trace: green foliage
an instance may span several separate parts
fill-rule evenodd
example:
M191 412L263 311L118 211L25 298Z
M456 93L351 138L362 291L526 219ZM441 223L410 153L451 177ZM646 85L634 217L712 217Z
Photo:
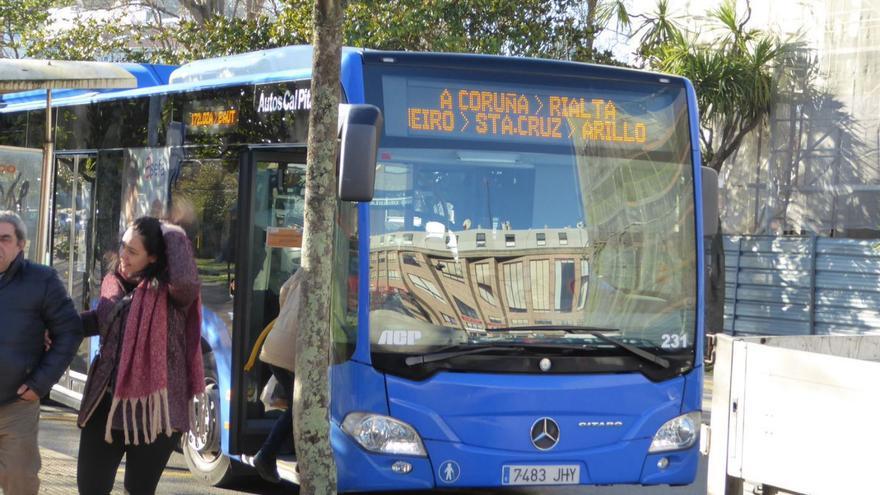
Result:
M295 32L282 32L277 29L277 22L264 15L250 19L230 18L218 15L201 22L185 21L175 27L151 33L141 39L141 46L157 46L162 48L151 51L147 58L154 62L177 64L199 59L222 56L287 45L305 43L306 39Z
M65 2L58 0L0 0L0 58L8 57L15 58L22 58L28 53L30 44L35 40L28 35L40 31L45 26L49 15L48 10L53 7L59 7L64 6Z
M178 24L164 27L146 26L136 31L129 26L121 27L111 22L100 22L93 20L83 20L74 28L55 33L44 31L37 36L30 50L31 56L64 60L101 60L179 64L192 60L221 56L291 44L304 43L304 38L278 31L276 22L265 15L252 19L230 18L218 15L201 22L183 21Z
M746 28L751 11L747 3L746 16L737 15L736 0L726 0L717 8L707 13L714 22L711 32L716 35L707 41L700 41L699 36L687 36L670 15L666 0L660 0L653 15L648 18L636 32L642 32L639 54L652 69L685 76L693 82L700 111L701 137L704 164L720 171L725 160L734 153L749 132L764 122L777 98L780 81L785 68L783 61L796 44L782 41L771 33Z
M657 63L656 57L663 51L664 47L671 45L682 45L687 43L682 32L681 28L669 11L668 0L658 0L656 10L647 16L644 22L632 35L635 36L642 32L639 42L638 55L649 63Z
M361 0L347 3L345 12L344 43L349 46L394 50L456 52L514 55L619 64L609 52L594 49L594 40L608 25L628 26L630 21L622 0L416 0L383 1L376 0ZM145 61L176 64L192 60L293 44L309 43L312 39L312 0L285 0L276 16L265 12L245 19L226 17L220 14L173 24L122 27L111 22L83 21L69 31L53 32L45 28L31 29L34 43L29 55L57 59L93 59L119 61ZM18 3L50 0L0 0Z
M625 8L611 8L621 2L587 2L594 4L593 8L584 7L580 0L403 0L396 2L386 2L375 0L364 0L349 4L346 13L346 44L380 49L499 54L591 61L609 57L607 53L598 53L592 49L593 39L613 19L628 24ZM291 3L303 3L303 0L291 0Z
M54 32L45 27L28 36L31 41L28 51L28 56L33 57L60 60L109 60L119 58L130 61L139 61L143 60L135 53L129 53L127 49L128 31L117 24L106 22L100 22L93 19L79 20L76 25L71 29ZM117 57L112 56L119 53Z

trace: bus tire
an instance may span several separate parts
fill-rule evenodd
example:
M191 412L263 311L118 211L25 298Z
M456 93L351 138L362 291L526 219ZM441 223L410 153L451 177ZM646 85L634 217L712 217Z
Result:
M205 370L205 393L196 397L193 404L195 421L189 433L183 436L181 445L186 463L194 478L208 485L217 487L226 486L241 475L244 468L223 454L220 444L220 407L219 388L213 354L209 352L203 355Z

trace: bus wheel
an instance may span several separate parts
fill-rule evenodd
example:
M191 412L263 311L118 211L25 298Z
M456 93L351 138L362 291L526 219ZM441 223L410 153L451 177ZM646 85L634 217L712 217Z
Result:
M189 433L183 439L182 448L187 465L194 477L211 486L223 486L232 481L237 475L234 464L227 456L223 455L220 444L220 409L219 388L217 382L215 369L213 365L213 355L205 354L205 392L194 397L193 406L193 414L194 422Z

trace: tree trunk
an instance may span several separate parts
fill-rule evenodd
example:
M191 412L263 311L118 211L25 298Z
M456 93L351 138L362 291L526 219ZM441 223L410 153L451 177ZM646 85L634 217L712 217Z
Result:
M330 303L333 250L332 236L335 219L337 180L335 170L338 145L337 130L340 78L342 7L340 0L316 0L313 15L314 48L309 127L302 263L306 276L303 282L304 296L300 320L301 326L297 337L293 411L294 434L301 486L300 493L311 495L336 494L336 470L329 438L330 427L329 416L330 393L329 386L330 342Z
M593 60L593 52L597 28L596 26L597 20L597 11L599 0L587 0L586 27L588 32L585 38L585 48L591 61Z

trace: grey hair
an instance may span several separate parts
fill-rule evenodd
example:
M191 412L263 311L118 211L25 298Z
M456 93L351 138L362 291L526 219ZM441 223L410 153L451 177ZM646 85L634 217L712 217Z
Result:
M19 242L27 242L27 228L19 215L12 211L6 210L0 210L0 223L8 223L12 225Z

